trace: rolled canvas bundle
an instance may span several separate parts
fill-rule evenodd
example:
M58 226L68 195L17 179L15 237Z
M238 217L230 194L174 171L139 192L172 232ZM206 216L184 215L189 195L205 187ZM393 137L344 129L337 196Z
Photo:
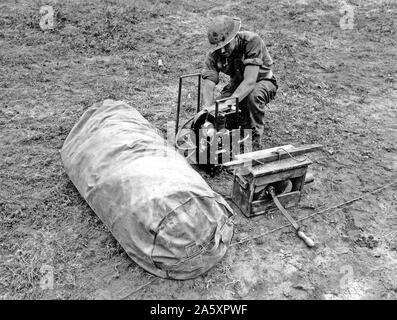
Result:
M192 169L185 159L180 155L157 134L155 128L133 107L122 101L105 100L104 102L95 104L86 111L70 132L61 151L61 156L66 172L82 196L111 232L127 253L135 262L148 271L160 277L176 279L188 279L196 277L213 267L224 255L230 243L234 227L231 222L232 210L225 200L210 188L200 175Z

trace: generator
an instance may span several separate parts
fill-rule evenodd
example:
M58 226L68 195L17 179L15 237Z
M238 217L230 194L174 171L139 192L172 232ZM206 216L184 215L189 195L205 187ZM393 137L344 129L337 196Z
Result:
M239 154L246 151L251 151L252 136L250 130L243 130L242 126L243 120L243 116L239 105L239 101L237 97L230 97L216 100L213 107L206 109L201 109L201 73L181 75L179 79L178 99L176 116L175 141L176 146L191 163L198 165L198 167L213 176L221 169L221 165L233 159L235 155ZM193 77L197 77L197 104L196 113L186 122L179 128L181 108L181 100L183 79ZM233 99L233 103L226 104L225 102Z
M224 99L216 100L213 107L206 109L201 109L200 103L201 73L180 76L176 117L175 140L176 147L181 151L187 160L213 176L222 169L233 172L233 186L230 198L243 214L248 218L271 213L278 209L295 229L297 235L310 248L314 246L314 241L305 234L295 219L285 209L293 207L299 203L304 185L313 181L313 177L307 173L309 165L313 163L304 154L322 150L322 145L316 144L297 147L290 145L261 150L252 151L252 130L243 130L243 117L237 97L229 97ZM182 80L189 77L197 77L197 105L196 114L187 121L179 129L181 106ZM232 104L223 102L233 100Z

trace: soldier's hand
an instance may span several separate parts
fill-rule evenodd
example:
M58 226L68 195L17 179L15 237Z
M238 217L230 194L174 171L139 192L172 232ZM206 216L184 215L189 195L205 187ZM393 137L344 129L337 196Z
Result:
M236 100L234 99L231 99L224 101L220 103L220 106L231 106L232 108L235 107L236 103Z
M210 112L211 110L215 109L214 105L211 105L207 104L202 106L202 110L205 110Z

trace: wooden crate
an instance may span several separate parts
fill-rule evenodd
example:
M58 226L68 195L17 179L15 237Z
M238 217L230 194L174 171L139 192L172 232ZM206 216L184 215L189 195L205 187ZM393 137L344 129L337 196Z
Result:
M264 196L264 192L267 186L276 184L283 181L291 180L291 191L278 195L278 199L285 208L288 208L297 205L300 200L301 193L308 167L312 162L308 159L304 157L298 157L296 158L290 158L254 166L244 170L244 174L235 173L232 194L232 200L238 206L245 216L250 217L271 212L277 209L272 200Z

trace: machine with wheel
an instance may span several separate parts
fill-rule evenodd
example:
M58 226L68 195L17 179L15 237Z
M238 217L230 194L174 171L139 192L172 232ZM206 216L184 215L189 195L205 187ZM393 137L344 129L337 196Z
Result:
M303 187L306 183L312 182L313 178L308 179L307 174L308 167L312 162L303 156L307 153L321 150L322 146L317 144L297 147L290 145L252 152L251 145L252 139L251 130L246 130L242 128L243 119L239 104L238 98L234 98L234 104L227 104L223 102L233 100L233 97L217 100L213 108L201 109L200 102L201 73L180 76L176 122L176 147L184 152L185 157L192 163L196 164L212 176L222 169L234 172L234 182L231 194L231 199L246 217L252 217L263 214L268 214L278 209L295 229L298 236L310 247L314 247L314 242L304 234L299 225L285 209L294 206L299 203ZM179 128L181 105L182 80L189 77L198 77L198 97L196 114L187 121Z
M231 160L242 151L251 151L251 147L250 143L251 139L250 130L242 130L241 126L242 120L242 115L237 97L231 97L214 101L215 105L211 108L205 109L201 109L200 103L201 73L195 73L197 74L181 75L179 81L178 100L176 118L176 147L184 152L186 158L213 176L220 170L222 164ZM198 77L198 83L197 95L198 97L196 113L185 123L179 129L181 106L181 98L183 79L191 77ZM233 104L226 104L225 102L234 99Z

